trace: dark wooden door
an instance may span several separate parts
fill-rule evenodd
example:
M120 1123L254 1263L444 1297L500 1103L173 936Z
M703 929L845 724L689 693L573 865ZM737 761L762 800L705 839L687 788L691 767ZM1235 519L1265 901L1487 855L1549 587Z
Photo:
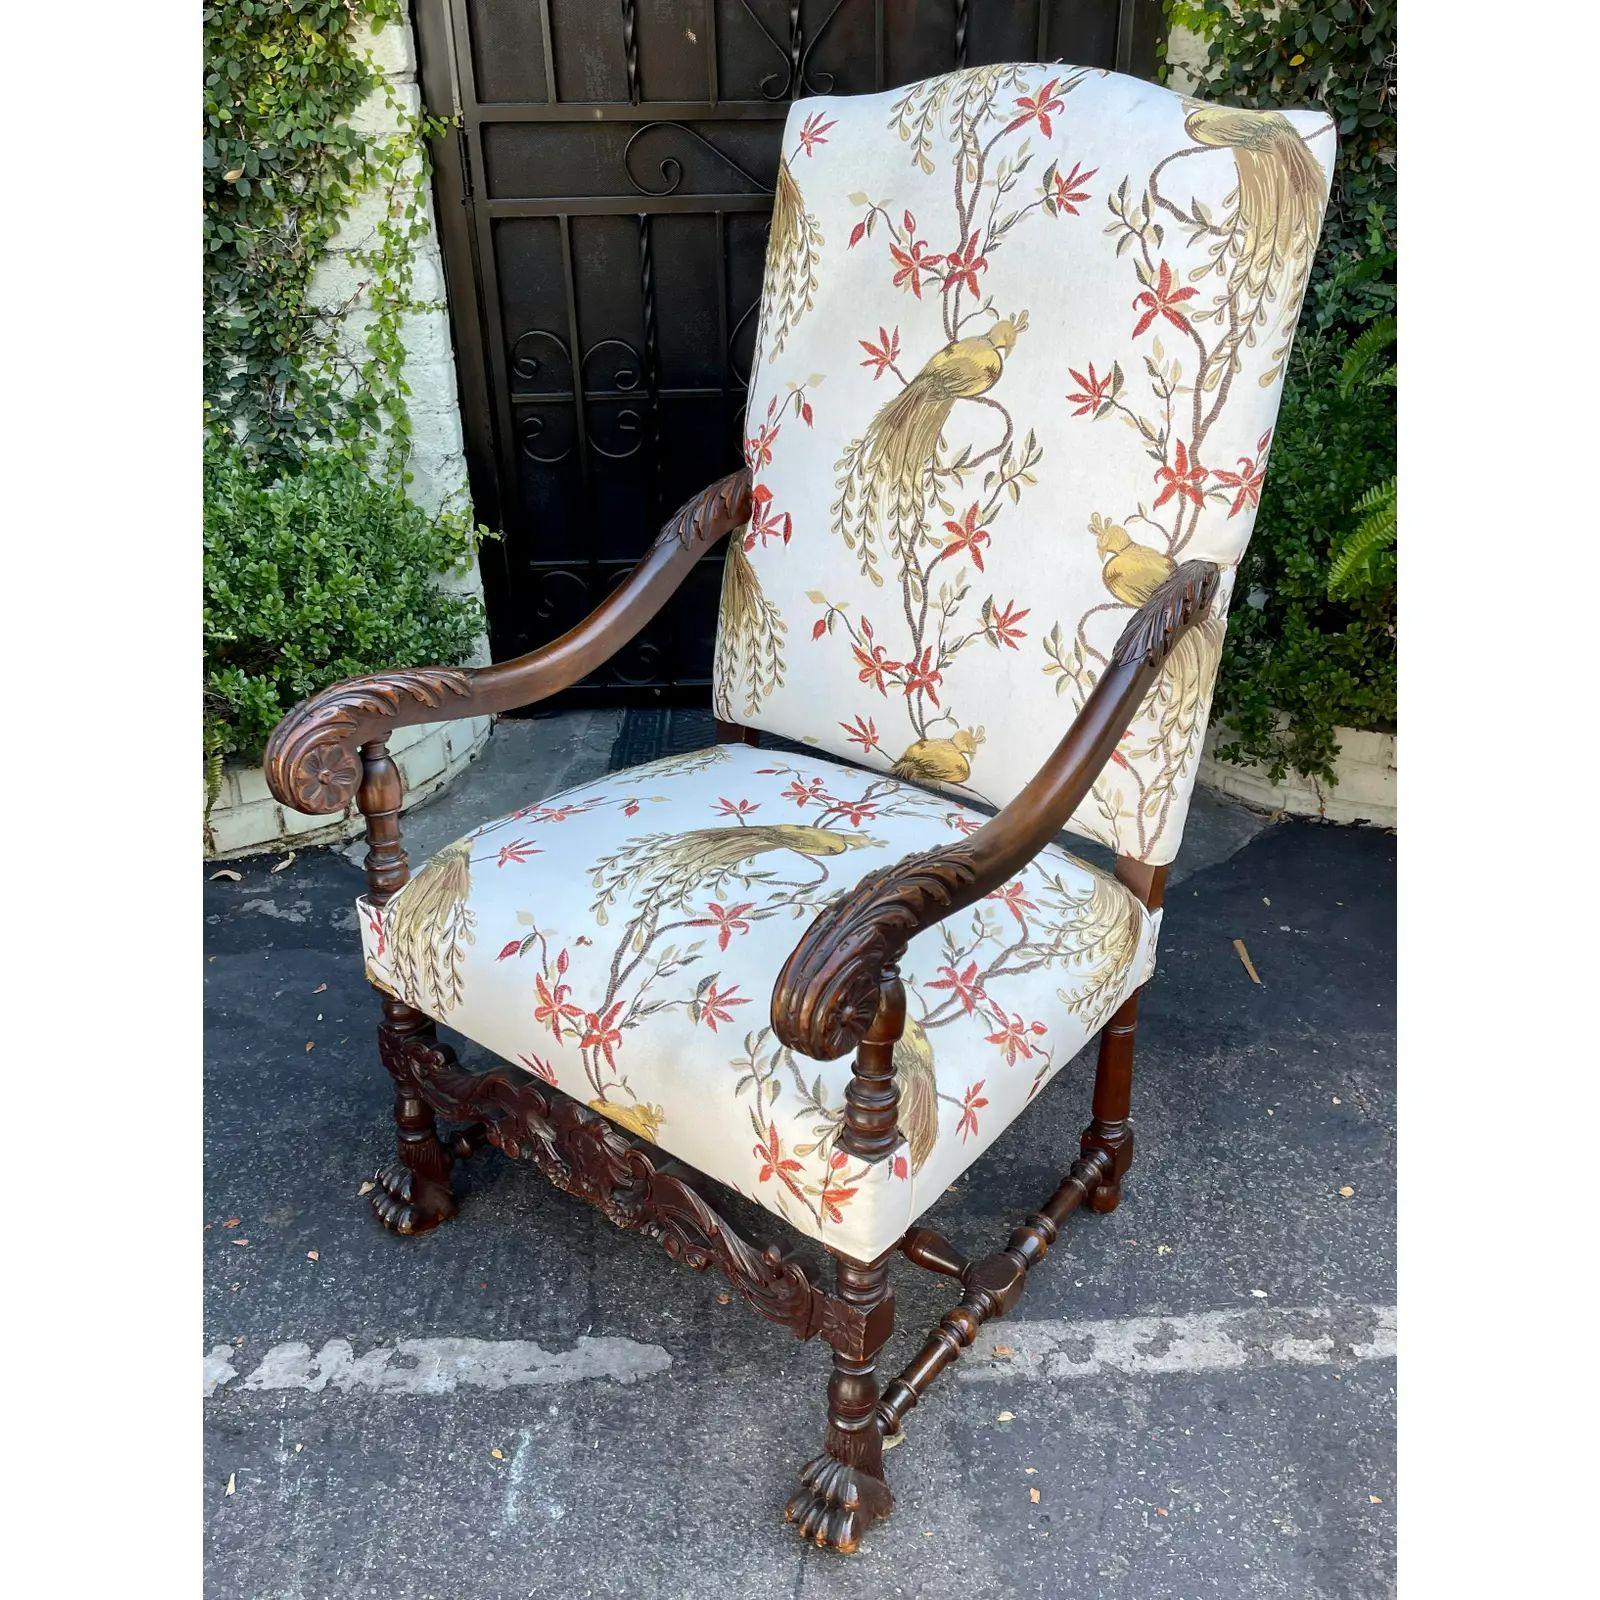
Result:
M437 154L436 186L474 498L479 517L503 535L482 556L492 646L497 660L550 640L597 604L646 548L665 513L737 462L773 179L787 103L802 95L873 92L961 67L1005 60L1057 60L1153 73L1160 0L446 0L415 0L424 100L430 112L460 120ZM720 553L697 569L666 613L612 663L568 697L617 704L706 702L720 573Z

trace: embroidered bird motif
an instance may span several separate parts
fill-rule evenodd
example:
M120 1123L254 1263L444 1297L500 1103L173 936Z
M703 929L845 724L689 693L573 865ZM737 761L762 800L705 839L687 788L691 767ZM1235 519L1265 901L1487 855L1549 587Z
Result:
M841 500L836 505L836 522L852 549L859 544L864 572L879 584L873 538L879 521L885 523L895 548L903 553L921 530L921 520L944 429L957 400L981 398L1000 381L1007 356L1029 323L1026 312L999 320L983 334L953 340L936 351L903 389L877 412L861 439L850 442L839 462Z
M1229 274L1228 294L1247 330L1266 320L1268 304L1277 299L1280 323L1292 333L1314 255L1327 183L1323 169L1288 119L1281 114L1192 103L1184 128L1201 145L1232 150L1238 176L1237 205L1233 244L1237 254ZM1277 365L1287 349L1287 341L1273 356L1274 368L1260 380L1264 386L1276 379Z
M1144 604L1177 568L1175 562L1165 553L1132 540L1125 528L1094 513L1090 524L1103 565L1102 577L1107 588L1117 600L1134 607Z
M394 984L406 1001L425 1009L446 1013L459 1003L462 994L465 951L475 940L475 916L468 903L471 889L471 838L456 841L434 856L395 897L385 910Z
M1125 762L1161 753L1161 766L1144 788L1143 804L1149 817L1164 819L1173 788L1195 754L1204 729L1222 646L1224 627L1216 605L1176 643L1136 723L1141 738L1120 753ZM1175 562L1165 553L1132 540L1126 530L1095 513L1089 524L1103 562L1102 579L1113 598L1132 608L1145 604L1175 569Z
M920 1171L933 1149L937 1139L939 1118L934 1058L926 1032L914 1019L907 1016L901 1037L894 1045L891 1058L898 1095L898 1123L900 1132L908 1140L911 1172Z
M613 979L622 968L626 950L642 951L654 937L664 908L685 906L696 891L717 892L724 877L745 871L758 856L789 849L813 859L835 856L850 850L880 844L876 838L800 824L782 823L696 829L676 835L648 835L632 840L595 873L595 884L602 891L591 909L597 923L607 924L609 908L625 890L635 892L637 899L629 921L630 935L619 945L613 965Z
M762 293L763 325L771 328L771 357L776 358L801 317L813 307L823 235L815 218L808 210L787 159L779 160Z
M595 1098L588 1102L589 1107L638 1136L652 1143L657 1142L665 1113L663 1107L642 1102L632 1105L622 1105L603 1098Z
M911 744L890 769L891 775L900 779L931 784L962 785L971 775L971 758L985 739L984 729L973 730L961 729L948 738L920 739Z

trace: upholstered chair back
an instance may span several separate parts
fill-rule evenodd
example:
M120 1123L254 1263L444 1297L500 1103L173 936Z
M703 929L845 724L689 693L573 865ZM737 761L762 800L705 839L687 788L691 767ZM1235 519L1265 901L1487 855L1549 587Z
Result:
M713 694L718 714L897 775L1003 805L1046 759L1092 687L1131 612L1184 560L1203 557L1224 569L1212 620L1187 636L1071 827L1126 854L1156 864L1176 855L1204 736L1233 580L1256 514L1288 352L1318 237L1336 142L1323 112L1256 112L1207 106L1131 77L1061 65L1002 65L976 68L880 95L799 101L787 118L745 430L756 505L748 527L729 541Z

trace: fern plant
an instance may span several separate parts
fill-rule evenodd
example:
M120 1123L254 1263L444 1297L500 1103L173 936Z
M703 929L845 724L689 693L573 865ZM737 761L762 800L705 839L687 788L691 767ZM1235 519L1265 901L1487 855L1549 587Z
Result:
M1335 599L1347 599L1393 587L1396 575L1397 518L1397 479L1393 474L1369 487L1351 506L1351 514L1360 520L1331 554L1328 578L1328 594ZM1349 400L1363 391L1395 386L1397 369L1392 356L1397 340L1397 324L1393 315L1376 319L1355 338L1343 358L1339 376L1340 395Z
M1346 599L1391 586L1395 577L1395 551L1397 536L1397 477L1391 476L1361 494L1351 509L1361 520L1333 554L1329 568L1328 591L1333 599Z

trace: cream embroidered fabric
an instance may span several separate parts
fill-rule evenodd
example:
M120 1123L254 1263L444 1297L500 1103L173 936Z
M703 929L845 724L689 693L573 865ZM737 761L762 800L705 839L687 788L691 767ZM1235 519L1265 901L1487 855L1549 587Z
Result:
M769 1027L770 994L780 968L812 917L867 872L974 830L984 818L953 799L827 761L728 744L609 776L487 825L435 856L379 914L363 900L360 915L369 975L383 988L782 1216L803 1232L865 1260L890 1247L1150 974L1158 923L1116 880L1051 847L1014 882L913 943L902 965L908 999L907 1030L895 1054L903 1145L891 1160L867 1166L836 1149L850 1060L816 1064L779 1046Z
M983 66L881 95L798 102L785 128L746 428L757 509L742 537L729 541L716 671L717 713L912 779L1004 804L1036 773L1088 693L1129 614L1183 559L1206 558L1225 568L1214 619L1188 637L1071 826L1131 857L1167 863L1177 852L1206 724L1234 571L1251 531L1279 401L1282 372L1319 233L1335 146L1326 114L1209 107L1126 76L1059 65Z

